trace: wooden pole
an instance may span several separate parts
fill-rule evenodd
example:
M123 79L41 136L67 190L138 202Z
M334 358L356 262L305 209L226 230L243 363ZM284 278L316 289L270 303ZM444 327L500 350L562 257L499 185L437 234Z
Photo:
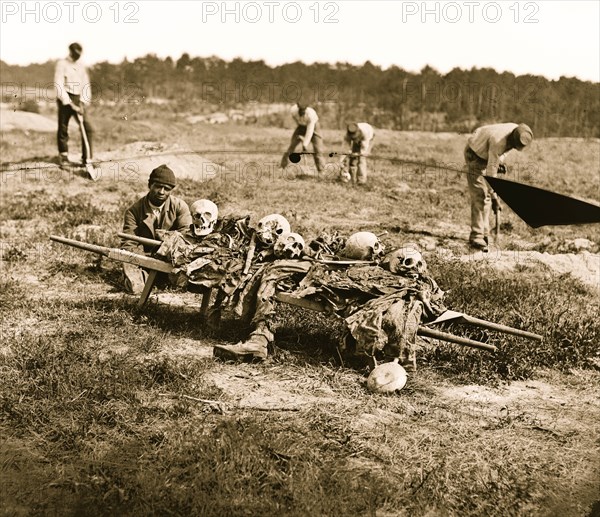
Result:
M462 337L421 326L419 326L417 332L418 335L431 338L462 345L485 350L493 352L497 350L497 347L488 344Z

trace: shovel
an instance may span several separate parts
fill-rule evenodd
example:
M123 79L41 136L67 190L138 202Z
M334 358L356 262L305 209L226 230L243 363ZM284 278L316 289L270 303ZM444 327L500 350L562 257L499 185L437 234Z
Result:
M100 178L101 174L101 170L95 168L91 161L91 149L89 143L88 137L85 129L83 117L82 113L76 112L77 119L80 129L82 137L83 145L84 145L86 158L84 166L87 173L89 177L92 181L96 181Z

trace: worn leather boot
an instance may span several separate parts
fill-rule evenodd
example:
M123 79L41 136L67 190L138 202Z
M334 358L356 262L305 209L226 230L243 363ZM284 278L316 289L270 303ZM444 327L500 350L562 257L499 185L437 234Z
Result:
M469 243L472 248L483 251L484 252L488 252L488 244L486 240L484 238L478 237L479 238L474 238L470 239Z
M235 360L254 360L263 361L267 358L268 352L268 344L273 340L274 336L267 328L261 327L253 332L245 342L241 342L235 345L215 345L213 349L213 356L221 358Z

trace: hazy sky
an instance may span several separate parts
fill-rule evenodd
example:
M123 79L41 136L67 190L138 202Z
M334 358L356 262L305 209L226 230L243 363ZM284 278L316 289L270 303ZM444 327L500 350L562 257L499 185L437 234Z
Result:
M84 61L91 64L101 61L119 62L125 57L130 60L151 53L163 58L167 56L178 59L183 52L202 57L214 55L223 58L263 59L271 65L300 60L306 62L348 62L360 65L367 60L384 67L394 64L410 71L419 71L426 63L443 73L455 68L488 67L517 74L534 74L557 80L562 75L600 82L600 1L513 0L489 1L367 1L349 0L325 1L165 1L44 1L30 2L1 0L0 58L9 64L39 63L65 56L69 42L78 41L84 46Z

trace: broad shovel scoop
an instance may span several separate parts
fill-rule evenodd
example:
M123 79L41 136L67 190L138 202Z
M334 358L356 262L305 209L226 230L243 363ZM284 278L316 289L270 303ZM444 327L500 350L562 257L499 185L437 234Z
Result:
M96 181L100 178L101 174L101 170L93 165L90 158L91 154L91 150L86 130L84 124L83 115L77 111L76 115L79 126L81 132L83 144L85 149L86 160L84 166L87 173L89 177L92 181Z

